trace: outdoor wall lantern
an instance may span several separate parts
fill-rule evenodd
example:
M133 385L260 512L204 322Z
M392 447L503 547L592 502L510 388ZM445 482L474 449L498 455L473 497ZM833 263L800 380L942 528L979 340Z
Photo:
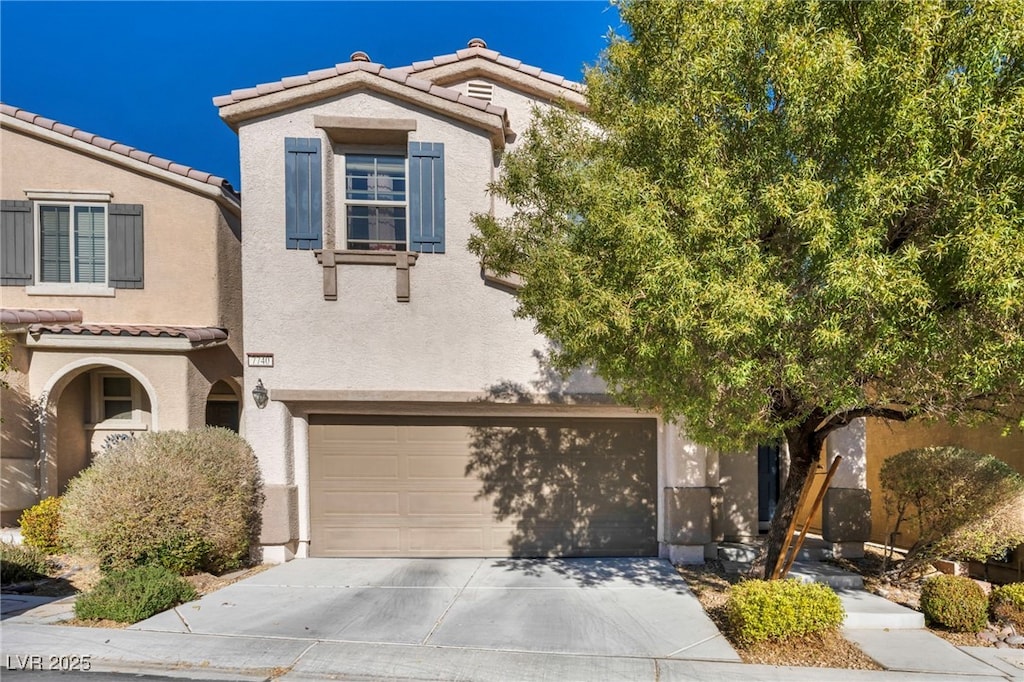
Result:
M261 379L259 379L256 386L252 389L252 395L258 409L262 409L266 407L268 400L268 392L263 384Z

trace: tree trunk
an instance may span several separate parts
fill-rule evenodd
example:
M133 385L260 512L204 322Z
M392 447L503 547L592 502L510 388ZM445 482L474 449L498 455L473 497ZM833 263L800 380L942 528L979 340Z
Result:
M751 568L750 576L769 579L779 557L790 524L796 512L802 490L807 481L814 476L818 459L825 436L815 431L822 418L815 412L797 427L785 433L789 450L789 472L776 509L770 525L766 543L762 547Z

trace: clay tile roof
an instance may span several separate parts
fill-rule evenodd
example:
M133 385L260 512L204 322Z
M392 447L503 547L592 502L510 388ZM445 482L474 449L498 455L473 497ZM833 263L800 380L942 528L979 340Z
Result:
M51 324L58 321L41 320L29 326L29 332L33 334L43 333L104 336L126 336L143 337L184 338L193 343L228 340L228 333L226 329L215 327L205 327L150 325L86 324L81 324L81 312L76 320L67 320L68 324Z
M222 107L262 96L262 95L302 86L339 75L358 71L362 71L376 75L385 79L450 101L468 105L476 109L500 116L508 129L508 117L506 109L468 97L459 92L411 75L409 66L390 70L381 64L358 60L338 64L333 67L311 71L304 75L286 77L276 82L260 84L253 87L234 90L229 94L215 97L213 101L215 106ZM433 65L436 60L420 63ZM357 52L353 56L366 54Z
M7 324L63 323L78 323L82 321L82 311L75 309L40 309L2 308L0 312L0 323Z
M484 41L475 38L469 42L469 46L450 54L437 56L430 60L418 61L399 69L412 74L456 62L479 58L495 63L564 88L579 92L583 92L583 84L569 80L562 76L545 72L540 68L524 64L519 60L506 57L491 49L486 48Z
M126 156L195 180L205 176L201 181L219 188L226 193L238 200L239 194L226 179L185 166L161 159L153 155L134 148L58 122L7 104L0 103L0 113L4 114L62 135L73 138L111 152Z

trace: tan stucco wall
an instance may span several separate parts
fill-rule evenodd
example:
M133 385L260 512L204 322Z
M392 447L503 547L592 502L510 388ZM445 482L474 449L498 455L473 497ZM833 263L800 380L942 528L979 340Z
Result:
M91 457L91 444L85 429L85 424L92 421L90 396L91 384L89 376L87 372L73 379L61 394L56 407L57 451L57 493L63 493L70 479L89 464Z
M744 540L758 537L758 461L756 449L737 452L724 452L719 455L720 485L723 492L723 501L720 521L725 539L729 541Z
M95 190L113 192L111 203L140 204L144 205L144 228L145 250L144 288L138 290L118 289L113 297L28 295L22 287L0 287L3 307L50 308L76 308L82 310L85 322L110 322L217 326L229 317L220 310L223 297L218 289L220 272L238 269L237 254L225 248L223 234L227 228L222 208L211 199L177 186L5 127L0 132L3 151L0 167L0 198L26 200L24 190Z
M941 423L928 424L919 422L899 423L880 420L869 420L867 429L868 467L867 474L868 486L872 491L872 541L882 543L886 541L888 523L879 479L881 467L886 458L909 449L931 446L958 446L984 454L991 454L1010 465L1019 473L1024 474L1024 437L1018 429L1005 436L1001 435L1002 427L996 424L987 424L972 428ZM915 535L907 524L903 524L898 544L908 547L915 539Z

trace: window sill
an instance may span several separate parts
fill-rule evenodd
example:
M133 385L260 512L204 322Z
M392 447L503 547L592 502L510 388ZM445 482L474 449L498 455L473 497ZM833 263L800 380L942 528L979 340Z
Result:
M116 297L116 289L104 285L60 283L43 283L25 287L25 293L30 296L68 296L91 297Z

